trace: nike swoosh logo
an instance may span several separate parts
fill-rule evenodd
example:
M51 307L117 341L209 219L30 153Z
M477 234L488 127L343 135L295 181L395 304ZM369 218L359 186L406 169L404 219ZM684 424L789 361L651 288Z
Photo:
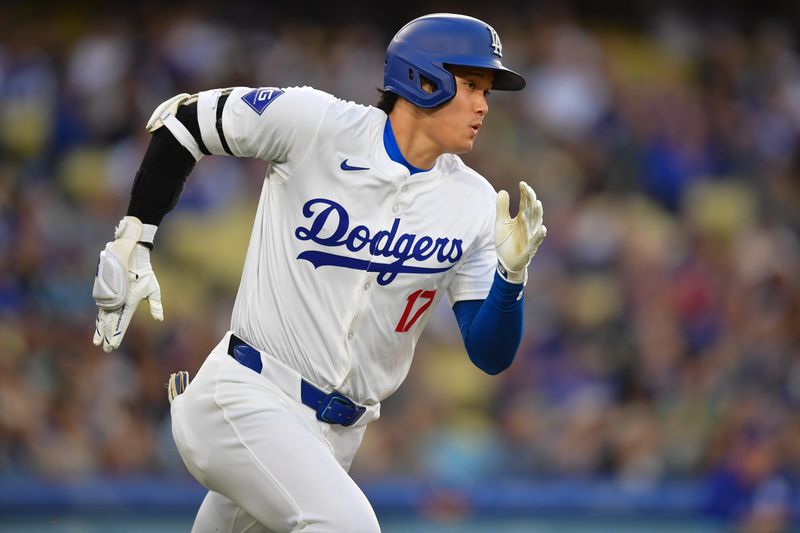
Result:
M349 159L346 159L341 162L340 167L342 170L347 171L368 170L369 170L369 167L364 167L352 166L347 164L348 160Z

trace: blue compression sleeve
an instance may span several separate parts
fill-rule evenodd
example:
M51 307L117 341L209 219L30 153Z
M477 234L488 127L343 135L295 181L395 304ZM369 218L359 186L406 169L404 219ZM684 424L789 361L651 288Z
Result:
M523 325L523 310L522 299L516 300L522 289L521 285L509 283L496 274L494 280L486 300L459 301L452 307L459 325L467 352L473 364L488 374L494 375L506 369L512 363L522 337Z

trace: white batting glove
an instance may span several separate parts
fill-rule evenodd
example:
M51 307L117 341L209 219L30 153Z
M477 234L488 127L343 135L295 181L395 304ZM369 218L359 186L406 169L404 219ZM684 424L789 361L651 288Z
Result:
M495 242L498 259L498 271L504 279L512 283L523 284L527 281L527 267L547 233L547 229L543 224L543 208L533 189L524 182L519 182L520 202L517 217L510 218L508 193L504 190L498 192L496 202Z
M142 233L142 224L137 217L125 216L115 230L115 241L108 243L100 255L93 290L93 296L99 309L93 341L94 345L103 347L104 351L109 352L119 347L131 319L141 300L147 299L152 317L157 320L163 321L160 287L151 266L149 249L137 244Z

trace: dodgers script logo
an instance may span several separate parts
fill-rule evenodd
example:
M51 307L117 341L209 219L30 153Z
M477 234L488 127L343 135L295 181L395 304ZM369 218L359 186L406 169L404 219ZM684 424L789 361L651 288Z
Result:
M350 228L349 214L343 206L329 199L318 198L307 201L303 207L303 215L311 220L310 227L296 227L295 236L302 241L311 241L323 246L357 252L368 246L371 255L395 259L390 262L384 263L373 260L364 260L344 255L319 251L304 251L298 255L298 259L308 260L316 268L323 266L334 266L380 273L377 278L378 285L389 285L399 273L416 274L440 273L449 270L463 256L462 239L436 238L408 233L398 234L400 218L394 219L391 229L378 231L373 234L367 226L361 225ZM410 260L421 262L434 257L439 262L449 266L434 268L405 265ZM322 234L327 223L328 229Z

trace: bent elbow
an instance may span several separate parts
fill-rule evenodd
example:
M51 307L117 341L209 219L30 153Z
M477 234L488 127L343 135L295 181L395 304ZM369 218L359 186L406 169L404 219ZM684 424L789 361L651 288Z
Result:
M470 359L475 366L485 373L492 376L497 375L509 368L514 359L513 355L509 358L500 360L496 359L488 360L480 358L474 357L470 353Z
M511 361L510 361L501 365L491 367L487 369L483 369L485 373L494 376L499 374L509 368L511 364Z

